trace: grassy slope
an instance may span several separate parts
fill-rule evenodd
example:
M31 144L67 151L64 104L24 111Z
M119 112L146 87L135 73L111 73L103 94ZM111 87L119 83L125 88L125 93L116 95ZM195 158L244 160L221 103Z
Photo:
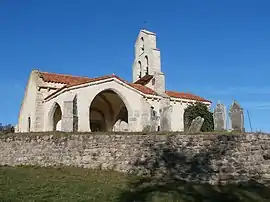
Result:
M22 167L15 168L5 167L0 167L0 201L66 201L82 201L115 202L142 201L146 202L155 201L161 201L197 202L201 201L216 202L229 201L238 202L251 202L270 201L270 189L265 187L252 187L251 185L238 187L232 185L223 187L212 186L208 185L199 185L187 184L179 182L168 182L158 185L152 181L146 183L144 180L132 176L110 171L102 171L90 170L79 168L64 168L60 169L54 168L44 168Z

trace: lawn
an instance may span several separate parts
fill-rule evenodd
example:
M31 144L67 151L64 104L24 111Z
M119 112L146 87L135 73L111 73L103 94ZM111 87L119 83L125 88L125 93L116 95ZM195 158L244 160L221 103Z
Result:
M0 201L51 201L80 202L84 201L111 202L127 202L132 201L151 202L176 201L183 202L223 202L227 201L238 202L270 202L270 189L264 186L252 184L237 186L233 185L223 186L198 185L189 183L166 181L162 183L149 179L140 179L137 177L111 171L101 171L78 168L45 168L23 167L12 168L10 167L0 167Z

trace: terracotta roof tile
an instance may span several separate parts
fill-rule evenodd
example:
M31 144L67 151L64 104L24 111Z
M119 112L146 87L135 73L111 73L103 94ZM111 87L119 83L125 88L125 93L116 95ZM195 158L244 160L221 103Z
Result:
M75 83L86 82L88 82L92 80L91 78L75 76L60 74L44 72L40 72L40 77L46 82L58 83L71 85Z
M108 76L104 76L93 78L88 78L88 80L83 80L79 81L79 80L68 85L66 86L69 87L79 85L91 82L94 82L103 80L115 77L112 75L113 76L106 75Z
M212 102L196 95L190 93L178 92L170 91L166 91L166 94L171 97L178 98L193 100L204 102L210 102L210 103Z
M144 94L157 95L157 93L153 90L152 89L147 87L140 84L131 83L133 84L129 84L129 85L138 90L144 93Z
M139 82L138 81L134 83L130 83L119 77L115 75L105 76L93 78L83 77L68 75L52 73L44 72L40 72L40 76L45 82L49 82L65 84L64 86L60 88L46 98L50 97L58 92L63 89L68 87L73 86L79 85L91 82L100 81L106 79L112 78L116 78L126 84L136 89L145 94L153 95L157 95L157 93L153 90L141 84L145 84L142 81L152 80L152 75L148 75ZM170 97L187 99L201 101L210 102L212 102L201 97L188 93L170 91L166 91L166 94L170 96Z

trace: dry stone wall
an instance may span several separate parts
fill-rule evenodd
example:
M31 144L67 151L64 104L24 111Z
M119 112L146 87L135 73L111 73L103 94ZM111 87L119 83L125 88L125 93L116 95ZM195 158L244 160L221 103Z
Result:
M50 134L19 134L4 136L0 136L0 164L12 166L23 165L48 166L73 166L97 169L111 169L122 172L135 173L139 175L152 176L159 178L176 179L200 182L202 183L206 182L212 184L247 181L252 179L260 182L267 183L270 178L270 137L264 134L226 135L207 134L195 135L174 134L166 135L160 135L154 134L142 135L129 133L127 134L74 134Z

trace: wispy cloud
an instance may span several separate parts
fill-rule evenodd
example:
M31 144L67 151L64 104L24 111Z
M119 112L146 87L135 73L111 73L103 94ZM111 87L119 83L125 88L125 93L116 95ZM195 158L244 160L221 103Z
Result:
M242 102L241 104L244 108L248 109L259 110L270 110L270 101L260 102L259 100L258 102L254 101L249 101L245 102Z
M270 86L265 87L243 86L237 86L237 87L219 88L214 87L204 88L204 91L206 91L211 94L218 95L244 95L242 94L249 95L270 95Z

